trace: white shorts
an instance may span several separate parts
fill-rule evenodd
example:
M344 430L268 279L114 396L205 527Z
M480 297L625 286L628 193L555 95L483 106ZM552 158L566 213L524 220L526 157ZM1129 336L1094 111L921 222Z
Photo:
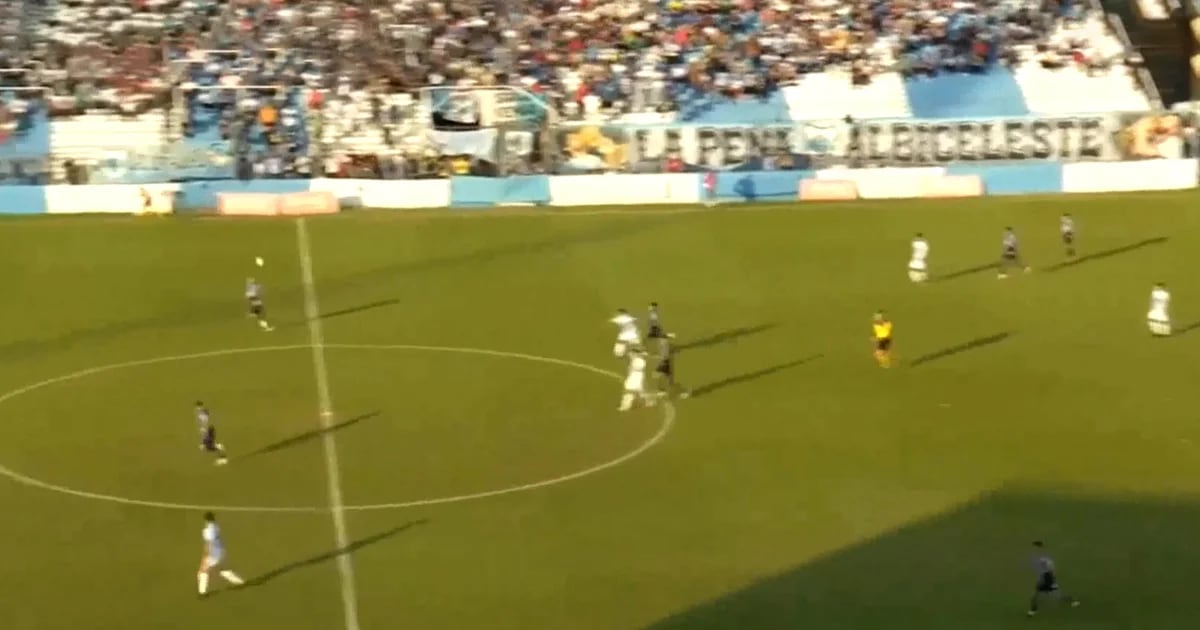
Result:
M911 259L909 265L909 270L916 271L925 271L927 268L927 264L925 260Z
M1168 313L1163 310L1152 310L1148 312L1147 317L1148 322L1155 323L1169 323L1170 319Z
M618 335L617 340L626 344L635 345L640 343L640 334L636 331L631 331L629 332L623 332Z
M642 393L644 390L645 372L635 372L628 375L624 383L625 391L633 393Z
M224 556L218 555L216 556L206 556L202 561L202 570L212 570L218 567L221 563Z

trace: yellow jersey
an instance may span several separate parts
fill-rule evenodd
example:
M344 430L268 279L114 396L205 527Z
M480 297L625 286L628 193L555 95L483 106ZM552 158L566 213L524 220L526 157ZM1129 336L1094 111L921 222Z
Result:
M878 321L873 324L873 329L874 335L877 340L886 340L891 338L893 325L890 321L885 320L883 321Z

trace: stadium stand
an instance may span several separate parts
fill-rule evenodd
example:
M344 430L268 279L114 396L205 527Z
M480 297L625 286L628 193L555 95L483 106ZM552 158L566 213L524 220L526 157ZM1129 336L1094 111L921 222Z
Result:
M921 0L544 0L538 1L424 0L128 0L24 0L0 6L3 45L0 75L7 90L0 109L0 160L37 160L54 153L53 177L65 177L64 163L102 165L111 177L173 169L175 177L236 173L245 177L281 177L344 169L350 155L435 154L427 132L443 116L460 123L449 110L454 90L488 89L516 101L514 116L531 123L576 121L642 123L756 124L851 118L957 118L1147 109L1154 104L1137 83L1123 43L1110 31L1098 6L1073 0L1004 0L996 2Z

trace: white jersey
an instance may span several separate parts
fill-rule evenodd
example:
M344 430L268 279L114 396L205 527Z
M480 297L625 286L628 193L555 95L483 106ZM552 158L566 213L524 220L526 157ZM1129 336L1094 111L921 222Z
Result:
M1165 319L1168 313L1170 298L1170 293L1164 288L1155 288L1151 294L1149 315Z
M202 537L205 543L206 553L206 560L211 565L218 564L223 558L224 550L219 527L216 523L211 522L206 524L202 532Z
M640 333L636 324L636 318L626 313L621 313L609 320L618 326L618 340L627 343L638 343L640 340Z
M644 388L646 361L645 356L637 355L630 360L629 370L625 382L625 389L629 391L641 392Z
M917 238L912 241L912 251L910 263L911 268L924 270L929 251L929 246L927 241L922 238Z

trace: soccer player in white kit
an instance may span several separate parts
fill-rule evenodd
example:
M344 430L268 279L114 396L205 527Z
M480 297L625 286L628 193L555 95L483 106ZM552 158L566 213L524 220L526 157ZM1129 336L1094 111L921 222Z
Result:
M929 245L921 233L917 233L913 239L911 245L912 251L908 269L909 278L912 282L917 283L925 282L928 278L927 265L927 259L929 251Z
M219 527L212 511L204 515L205 523L202 534L205 546L205 550L197 576L198 591L201 596L207 594L210 574L213 570L218 570L221 577L228 582L234 585L244 585L244 580L231 570L220 568L224 559L224 548Z
M617 313L610 321L618 326L618 331L617 340L613 349L614 356L619 358L624 357L626 353L630 348L641 344L641 335L636 323L636 319L632 316L624 309L618 309Z
M1160 282L1154 286L1151 294L1149 311L1147 315L1147 320L1150 333L1155 336L1168 336L1172 333L1169 312L1170 294L1165 284Z
M647 361L645 352L641 348L635 347L630 351L630 363L624 383L624 391L618 411L626 411L632 408L634 402L638 400L652 405L653 400L645 394L645 376Z

